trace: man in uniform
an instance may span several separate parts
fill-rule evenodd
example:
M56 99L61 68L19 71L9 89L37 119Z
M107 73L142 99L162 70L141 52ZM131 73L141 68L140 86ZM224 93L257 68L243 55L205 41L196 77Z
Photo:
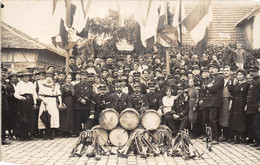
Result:
M152 81L149 84L148 82L149 89L149 93L148 93L145 95L147 99L147 100L149 103L149 109L152 109L157 110L161 107L159 106L162 106L162 99L160 94L156 92L155 91L156 87L156 83Z
M77 137L82 130L82 123L85 124L85 123L88 119L90 112L90 106L92 102L91 101L93 94L93 87L91 83L88 83L87 78L88 73L85 71L84 70L81 74L81 82L75 85L74 90L75 90L75 94L74 96L76 101L75 104L75 115L74 119L75 123L75 134Z
M89 119L87 121L86 125L86 129L90 129L94 126L99 124L99 118L100 114L104 109L112 107L111 106L111 104L109 96L107 94L108 91L106 86L105 84L101 84L98 88L98 94L93 96L91 100L90 113Z
M177 90L177 96L174 102L173 106L172 111L165 114L165 119L167 124L171 130L174 136L176 136L178 132L179 132L184 129L187 129L188 127L189 122L188 115L188 103L185 99L184 88L181 86L179 86Z
M141 76L140 78L141 74L140 72L134 72L133 74L134 78L134 82L139 83L140 84L141 92L142 94L146 94L148 92L146 91L147 87L145 86L146 85L140 82Z
M256 147L257 147L258 150L260 150L260 146L259 148L260 142L260 84L259 67L257 66L253 66L249 68L249 73L250 75L253 79L251 84L249 88L247 99L246 114L247 112L247 122L248 120L247 127L249 140L255 140L256 144L252 145Z
M129 108L133 108L137 110L139 113L143 113L145 110L149 108L149 104L144 94L141 93L141 88L140 83L136 82L135 82L133 86L134 88L134 93L131 95L130 96L128 102L128 106Z
M111 107L115 109L119 114L127 107L128 103L128 94L122 92L123 89L122 82L118 80L115 80L114 82L115 88L115 92L110 95L109 97L111 100Z
M203 107L205 108L204 113L203 120L204 118L204 123L206 123L212 128L213 142L211 143L215 144L218 144L219 142L219 128L218 123L219 125L218 118L219 112L222 107L223 99L223 92L224 82L224 78L219 76L218 74L219 68L218 64L214 63L210 63L212 64L209 64L209 70L211 74L211 79L206 86L206 95L205 99L203 103Z

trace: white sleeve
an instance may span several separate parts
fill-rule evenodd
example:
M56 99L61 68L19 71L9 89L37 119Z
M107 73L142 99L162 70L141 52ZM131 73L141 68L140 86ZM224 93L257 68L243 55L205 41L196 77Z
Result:
M20 100L22 97L20 94L21 90L21 86L22 88L21 83L22 82L18 82L15 88L14 97Z

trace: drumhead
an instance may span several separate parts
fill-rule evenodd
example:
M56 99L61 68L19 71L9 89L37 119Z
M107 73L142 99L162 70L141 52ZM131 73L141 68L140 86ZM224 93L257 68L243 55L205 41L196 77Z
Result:
M111 130L115 128L118 124L119 120L118 117L119 119L119 114L116 110L111 108L106 108L108 109L103 110L100 115L99 120L99 122L100 126L106 130Z
M139 125L140 119L138 111L134 110L136 109L130 108L126 108L128 109L123 110L120 115L119 120L120 125L125 129L127 130L131 130L135 129Z
M121 127L116 127L115 129L111 130L110 134L109 135L109 139L112 145L119 147L125 145L127 142L129 138L129 136L127 130L126 130Z
M152 110L147 110L142 116L141 118L143 127L148 130L153 130L157 129L160 125L161 121L161 117L160 116L157 112L158 111Z
M97 125L93 127L92 126L92 130L96 130L100 135L101 137L102 135L102 139L99 139L99 141L103 146L108 140L108 135L107 131L100 126L101 125ZM102 140L103 139L105 140Z

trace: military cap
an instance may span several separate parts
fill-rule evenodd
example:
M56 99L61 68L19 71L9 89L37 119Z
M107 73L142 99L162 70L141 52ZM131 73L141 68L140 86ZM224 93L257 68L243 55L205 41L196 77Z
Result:
M117 62L120 61L124 61L124 57L120 56L117 58Z
M88 72L84 70L84 71L81 72L81 75L88 75Z
M52 65L48 66L47 69L48 71L50 68L54 68L55 71L56 68Z
M209 71L208 67L203 67L202 69L201 67L201 72L209 72Z
M177 90L184 90L184 89L183 85L179 84L177 87Z
M197 69L200 70L200 67L197 65L193 65L192 68L193 70Z
M167 76L168 79L174 79L174 76L170 74L170 75Z
M133 85L133 87L140 87L140 83L139 82L135 82Z
M130 71L131 69L129 67L125 67L124 70L126 71Z
M64 70L60 70L59 69L58 74L66 74Z
M107 77L113 77L113 74L107 74Z
M122 81L118 79L116 79L112 82L115 84L121 83Z
M105 84L101 84L98 88L100 90L106 90L107 89Z
M106 71L107 71L109 70L105 67L102 67L101 70L101 72Z
M53 72L49 71L48 70L45 74L45 77L53 77L54 76Z
M156 85L156 83L152 81L148 83L148 87L155 87Z
M138 72L134 72L133 75L135 77L140 77L141 73L137 71Z
M113 69L114 68L113 65L109 64L105 67L108 69Z
M89 78L90 77L94 77L95 75L95 74L91 72L87 74Z
M251 72L249 71L254 72L258 72L259 71L259 67L257 66L253 66L249 67L249 70L247 71Z
M74 59L75 61L75 57L73 56L69 56L69 59Z
M210 63L208 66L208 68L213 67L219 69L219 65L216 63Z
M181 76L184 76L182 75L187 76L187 73L180 73Z
M161 77L157 77L157 80L164 80L164 77L160 76Z
M236 72L236 74L241 73L245 76L246 76L246 71L242 69L238 69Z
M78 70L74 73L77 74L81 74L81 70Z

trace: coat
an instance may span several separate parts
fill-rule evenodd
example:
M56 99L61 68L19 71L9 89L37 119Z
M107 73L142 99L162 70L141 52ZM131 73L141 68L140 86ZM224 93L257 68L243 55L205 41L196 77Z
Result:
M122 93L120 99L116 92L115 92L113 93L109 96L109 97L111 101L111 107L115 109L115 111L116 109L118 113L120 113L127 107L128 103L128 96L129 98L128 94L124 93Z
M247 97L247 114L253 114L258 113L258 108L260 108L260 76L259 76L255 78L254 78L253 82L249 87L249 89Z
M206 86L206 95L205 99L203 103L203 107L205 108L212 107L216 107L221 108L223 103L223 92L224 82L224 78L219 76L220 75L215 75L211 81L209 81L208 85L212 83L212 86L210 87Z
M93 95L93 88L92 84L86 82L86 83L81 82L77 84L76 84L74 88L75 93L74 96L75 101L75 105L74 109L77 110L89 110L90 108L91 102L91 98ZM81 99L84 99L86 102L86 104L82 104L81 101Z

